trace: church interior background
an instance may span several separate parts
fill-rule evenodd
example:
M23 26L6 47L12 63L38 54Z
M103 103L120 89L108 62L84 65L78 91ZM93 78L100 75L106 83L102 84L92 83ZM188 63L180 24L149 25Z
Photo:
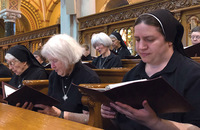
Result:
M90 44L90 40L92 33L91 28L87 28L81 29L79 24L83 25L84 24L80 21L85 18L90 18L93 16L100 14L104 12L111 12L116 9L124 9L129 8L130 5L134 5L139 8L142 4L146 2L147 4L152 3L160 2L157 0L0 0L0 39L5 37L5 25L6 17L9 17L5 12L10 10L19 13L19 16L18 14L12 17L14 20L14 35L23 34L35 30L59 24L60 26L60 33L67 33L73 37L82 44L82 43L86 43ZM184 46L192 44L189 38L191 29L199 24L200 11L199 4L198 0L177 0L179 1L168 0L172 4L160 4L158 8L166 8L172 10L176 13L175 17L184 25L185 31L183 40ZM95 32L103 31L109 34L113 31L117 31L120 32L129 49L133 55L135 54L133 32L134 34L133 25L134 24L133 20L130 26L127 27L123 26L127 23L121 23L117 21L119 24L115 27L114 25L110 31L110 26L117 23L112 24L108 24L106 28L102 25L102 29L92 28L98 30ZM98 55L92 47L91 46L91 51L92 55ZM38 43L31 51L38 49L41 45ZM138 13L147 11L139 9ZM173 4L177 8L172 8ZM130 19L125 19L126 22ZM161 2L165 0L159 1Z

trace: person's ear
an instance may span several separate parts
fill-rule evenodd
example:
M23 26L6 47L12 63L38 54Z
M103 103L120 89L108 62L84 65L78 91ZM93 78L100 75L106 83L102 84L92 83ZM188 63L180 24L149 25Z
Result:
M173 46L173 43L172 42L168 42L166 43L170 46Z
M28 65L27 62L22 62L24 66Z

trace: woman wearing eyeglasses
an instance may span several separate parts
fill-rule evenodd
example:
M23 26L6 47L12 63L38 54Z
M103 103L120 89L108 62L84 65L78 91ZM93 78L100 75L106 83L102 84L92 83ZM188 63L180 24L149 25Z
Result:
M48 75L45 70L43 66L37 61L33 55L25 46L21 45L16 45L8 50L5 56L5 58L9 67L9 69L13 71L14 75L12 76L10 81L9 84L17 88L20 88L22 85L23 80L35 80L44 79L48 79Z
M193 28L191 32L191 41L193 45L200 43L200 27L198 26L194 28Z

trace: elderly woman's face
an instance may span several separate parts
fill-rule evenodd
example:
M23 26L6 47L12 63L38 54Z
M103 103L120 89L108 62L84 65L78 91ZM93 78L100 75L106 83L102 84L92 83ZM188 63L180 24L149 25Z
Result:
M52 57L49 57L47 58L48 60L51 64L51 68L55 70L56 73L62 77L66 76L68 73L68 68L66 68L65 64L61 61L57 59Z
M121 45L120 46L120 41L117 39L112 37L111 39L112 41L112 46L114 49L118 49Z
M34 56L38 61L41 65L43 62L43 61L39 55L34 55Z
M136 50L137 52L140 56L143 61L143 62L151 64L159 64L165 60L167 55L168 56L172 54L169 53L170 48L171 49L173 50L172 45L172 43L168 42L166 42L163 35L158 31L157 27L144 24L145 23L141 23L135 26L135 31L134 35L136 42Z
M192 32L191 36L191 40L193 45L196 44L200 43L200 32Z
M96 43L95 49L102 55L104 55L109 49L109 48L100 43L98 43L97 45Z
M28 67L27 63L26 62L22 62L15 60L7 60L7 63L9 67L9 69L13 71L13 73L15 73L17 75L21 75Z

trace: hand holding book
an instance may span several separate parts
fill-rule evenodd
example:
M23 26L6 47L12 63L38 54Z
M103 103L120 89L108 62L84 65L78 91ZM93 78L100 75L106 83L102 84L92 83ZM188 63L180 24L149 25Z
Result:
M130 82L121 84L115 88L107 89L101 89L100 91L97 89L86 88L84 87L78 86L81 91L82 92L88 95L93 98L93 99L102 103L106 105L109 105L111 101L112 102L117 102L116 101L129 105L134 108L139 109L143 108L142 103L145 100L147 100L149 104L156 113L162 113L181 112L185 112L190 110L191 109L191 105L180 95L161 77L158 78L146 80L140 80L136 82Z
M50 106L53 106L59 103L59 101L55 100L55 99L44 94L32 88L27 86L23 86L19 89L16 88L10 85L3 82L2 83L3 99L7 101L10 105L16 106L17 103L20 103L20 105L24 105L24 103L29 102L30 102L34 105L35 104L42 104Z

